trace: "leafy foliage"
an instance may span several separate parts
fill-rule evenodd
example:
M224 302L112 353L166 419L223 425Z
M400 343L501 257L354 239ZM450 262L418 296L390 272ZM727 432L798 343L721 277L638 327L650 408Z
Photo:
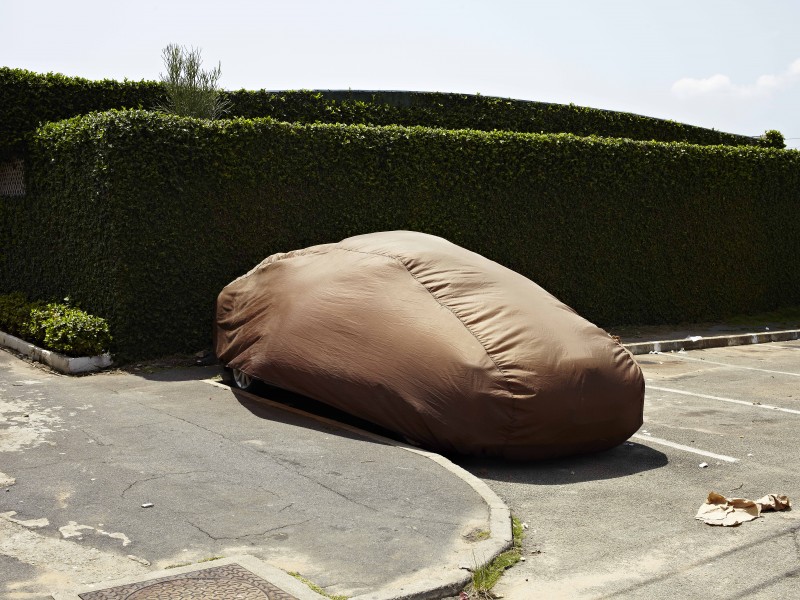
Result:
M639 140L676 141L705 145L760 145L760 139L631 114L576 106L523 101L476 95L407 92L311 91L272 92L239 90L219 93L215 117L224 108L228 116L251 118L269 117L288 122L424 126L433 128L512 131L528 133L571 133L582 136L595 135ZM54 74L39 74L24 70L0 67L0 160L24 153L26 140L41 123L109 109L135 108L152 109L169 105L168 90L174 80L174 93L180 96L182 87L180 69L167 76L167 83L142 81L93 81ZM194 62L193 85L199 84L199 52ZM187 109L186 114L202 114ZM211 98L200 93L197 98Z
M767 130L759 140L759 144L763 147L769 148L784 149L786 146L783 134L777 130Z
M40 124L91 112L117 108L153 108L165 101L165 92L160 83L149 81L140 82L107 80L97 81L51 73L41 74L25 70L0 67L0 162L11 157L24 155L26 148L25 143Z
M29 303L23 294L17 292L9 294L0 295L0 330L4 331L17 337L26 337L28 333L28 328L31 311L45 305L42 303Z
M93 356L101 354L110 348L111 338L107 322L100 317L90 315L76 308L50 302L46 307L32 310L29 323L29 333L32 338L43 342L44 347L71 356Z
M221 98L217 85L221 72L221 64L209 71L202 70L201 49L189 48L170 43L163 51L162 55L166 71L160 78L165 89L168 100L163 109L176 115L212 119L220 117L230 107L230 102Z
M11 228L8 269L0 284L35 297L57 297L68 291L82 307L108 318L121 356L141 357L196 350L209 344L214 299L221 287L270 254L373 231L407 229L440 235L524 274L598 324L675 322L710 319L800 303L800 238L795 231L800 215L800 152L743 146L709 146L569 135L319 123L288 123L267 119L200 120L144 111L112 111L44 125L34 135L31 154L31 190L24 203L7 203ZM41 240L58 240L59 252L54 253Z
M109 350L112 340L107 322L102 318L90 315L79 309L66 304L35 302L28 302L23 294L19 292L0 296L0 329L45 348L71 356L95 356Z
M758 145L758 139L634 114L578 106L526 101L476 95L422 92L300 91L278 92L241 90L225 93L232 106L231 115L250 118L269 117L289 122L424 126L433 128L512 131L526 133L570 133L581 136L619 137L645 141L684 142L702 145Z

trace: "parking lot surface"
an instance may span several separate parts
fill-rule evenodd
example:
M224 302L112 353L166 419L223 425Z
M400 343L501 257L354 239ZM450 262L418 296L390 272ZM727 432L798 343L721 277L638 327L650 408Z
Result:
M265 405L204 380L219 369L176 369L136 375L114 372L79 379L57 376L0 353L0 597L38 599L53 591L114 578L147 576L154 569L245 553L287 570L298 570L331 592L356 596L378 590L388 597L421 578L433 588L445 578L483 560L486 540L475 542L468 533L490 529L486 504L465 481L427 459L317 419L286 411L277 404ZM772 492L800 499L800 340L774 343L636 356L646 376L645 424L628 442L610 451L567 459L531 463L448 457L485 482L525 525L524 561L507 571L494 591L506 599L557 598L715 598L800 598L800 509L771 513L735 528L712 527L693 518L710 491L754 500Z
M158 570L205 564L217 558L245 555L288 572L298 572L330 594L384 599L419 589L427 590L468 577L459 565L495 546L503 527L495 528L487 497L469 483L470 475L457 476L445 465L414 452L268 404L205 380L219 372L217 367L161 370L137 375L116 371L85 377L62 377L0 351L0 599L45 600L54 592L78 594L86 587L114 580L138 581ZM506 508L501 524L510 535ZM475 532L491 532L490 540Z
M637 356L646 378L645 424L628 443L605 453L534 464L514 464L467 458L458 463L484 480L526 525L523 561L507 572L494 590L507 599L554 598L690 598L719 599L800 597L800 435L800 341ZM734 527L713 527L693 518L711 490L730 497L757 499L769 493L787 494L795 503L795 510L763 513L762 518Z

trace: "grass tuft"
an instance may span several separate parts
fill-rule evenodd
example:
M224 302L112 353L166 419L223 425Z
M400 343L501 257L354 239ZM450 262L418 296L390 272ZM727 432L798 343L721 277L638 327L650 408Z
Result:
M309 587L311 590L332 600L348 600L347 596L341 595L332 595L328 594L325 590L311 581L304 577L298 572L288 572L288 574L295 578Z
M196 562L201 563L208 562L218 560L223 558L223 556L213 556L205 558L204 558Z
M471 583L466 591L470 598L485 599L493 598L491 590L505 571L520 561L522 554L523 525L519 519L512 517L512 549L502 553L490 562L473 570Z

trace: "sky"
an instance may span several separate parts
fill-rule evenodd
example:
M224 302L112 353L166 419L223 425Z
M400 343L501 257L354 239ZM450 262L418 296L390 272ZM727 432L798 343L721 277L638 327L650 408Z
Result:
M220 64L222 89L348 89L458 92L579 105L630 112L753 136L772 128L782 131L789 147L800 148L800 3L796 0L398 0L189 1L37 0L0 0L0 65L98 79L157 80L164 69L160 51L171 42L200 49L207 69Z

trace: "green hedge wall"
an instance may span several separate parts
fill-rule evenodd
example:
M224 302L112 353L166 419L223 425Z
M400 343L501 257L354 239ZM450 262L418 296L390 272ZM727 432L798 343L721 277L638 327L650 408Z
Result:
M24 154L26 140L40 124L88 113L115 108L154 108L165 100L164 91L160 83L147 81L140 82L107 80L96 81L50 73L41 74L26 70L0 67L0 161Z
M251 118L271 117L280 121L386 125L418 125L449 129L499 130L538 133L571 133L582 136L595 135L657 141L679 141L707 145L757 145L768 141L638 115L583 107L458 94L405 92L313 91L275 92L241 90L223 93L231 105L228 116ZM25 142L39 124L102 110L128 108L153 109L166 101L161 83L149 81L94 81L54 74L39 74L24 70L1 67L0 76L0 160L24 153Z
M715 318L800 303L800 235L800 153L794 151L553 135L328 124L291 124L268 119L203 121L139 111L110 112L44 125L32 142L30 192L24 202L9 202L12 231L6 287L39 298L70 296L79 306L108 319L121 357L140 357L200 349L209 343L213 302L220 288L270 254L378 230L409 229L440 235L521 272L598 324L675 322Z
M423 126L448 129L496 130L529 133L570 133L581 136L593 135L651 141L677 141L703 145L764 145L768 141L746 136L726 133L676 122L620 112L578 106L508 99L475 95L423 92L316 91L276 92L243 90L226 94L232 104L231 115L249 118L268 117L293 122L320 122L355 124Z

